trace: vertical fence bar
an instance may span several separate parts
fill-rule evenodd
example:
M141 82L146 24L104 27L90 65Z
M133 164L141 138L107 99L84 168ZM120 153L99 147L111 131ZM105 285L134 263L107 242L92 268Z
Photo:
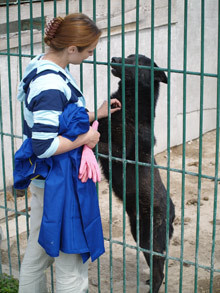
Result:
M12 160L12 165L14 170L14 162L13 158L14 154L14 133L13 122L12 103L12 89L11 72L11 68L10 49L10 25L9 8L9 4L7 1L7 7L6 11L7 15L6 17L7 25L7 54L8 74L8 83L9 89L8 89L9 97L9 101L10 121L10 130L11 144ZM17 208L17 200L15 190L13 189L14 200L15 210L15 219L16 229L16 233L18 260L18 265L20 268L20 250L19 239L18 235L19 235L18 227ZM5 199L6 201L8 200L6 199Z
M19 66L19 80L23 79L22 78L22 50L21 33L21 4L20 0L18 0L18 5L17 3L18 11L18 54L19 62L18 60ZM27 190L25 190L25 201L26 219L26 225L27 239L29 236L29 218L28 207L28 203ZM23 103L21 103L21 119L23 116ZM22 124L22 134L23 132L23 122Z
M18 18L18 57L19 75L19 80L21 80L22 76L22 61L21 36L21 5L20 0L18 0L17 6L18 14L17 12ZM27 192L25 192L25 199L26 217L26 226L27 236L28 238L29 231L28 212L27 196ZM13 190L15 201L15 211L16 219L15 217L16 225L16 229L18 232L17 223L18 225L17 214L17 208L16 191ZM17 239L18 260L18 264L20 268L20 251L19 238L19 234L16 233ZM21 116L23 116L23 106L21 103ZM12 157L14 152L13 150ZM9 35L6 36L9 37ZM13 157L12 160L13 162Z
M154 211L153 213L154 207L154 0L151 0L151 167L150 165L151 173L151 185L150 206L150 292L153 292L153 241L153 228L154 222L153 224Z
M69 2L70 1L66 0L66 14L69 14Z
M111 83L111 69L110 65L111 59L111 54L110 50L111 50L110 44L111 40L111 0L108 0L108 18L107 39L108 43L107 50L107 56L108 60L107 71L107 82L108 110L108 139L109 167L109 249L110 255L109 253L110 274L110 291L111 293L113 289L112 286L113 271L112 252L112 154L111 133L111 120L110 109Z
M2 125L2 108L1 103L2 105L1 100L1 73L0 75L0 134L1 140L0 145L1 143L2 154L3 152L3 143L2 136L3 132ZM0 276L2 273L2 260L1 249L0 252ZM3 236L3 232L1 226L0 227L0 245L1 247L1 243ZM3 167L3 156L2 158L2 175L3 175L4 170ZM4 207L0 205L0 209L1 209ZM1 177L3 177L3 181L4 180L4 176Z
M14 203L15 215L16 233L17 250L18 258L18 267L20 268L21 263L20 260L20 249L19 232L18 219L17 202L17 197L15 189L13 188ZM10 101L10 112L11 130L11 143L12 157L12 161L13 171L14 169L14 135L13 118L12 102L12 98Z
M35 57L34 56L33 40L33 7L32 0L30 0L30 47L31 45L30 52L31 58Z
M197 289L198 273L198 264L199 242L200 220L200 210L201 194L202 164L202 157L203 135L203 107L204 85L204 35L205 17L204 12L205 14L205 9L204 11L205 5L204 0L202 0L201 3L201 56L200 75L201 73L200 80L200 127L199 134L200 132L199 139L199 158L198 179L198 190L197 211L197 215L196 236L196 240L195 261L195 273L194 288L194 292L196 293L198 288Z
M94 105L95 119L97 119L97 71L96 54L96 50L95 48L93 55L93 64L94 80ZM93 21L96 22L96 0L93 0Z
M22 78L22 51L21 34L21 5L20 0L18 0L18 46L19 70L19 80L23 79ZM27 239L29 236L29 223L28 202L27 191L25 191L25 200L26 218L26 223ZM21 103L21 119L23 116L23 103ZM22 134L23 132L23 122L22 124Z
M125 234L126 228L126 192L127 192L126 185L126 132L126 114L125 107L126 109L125 92L125 29L124 31L125 23L125 1L123 0L121 2L121 31L122 53L122 65L121 63L122 69L122 126L123 124L122 131L122 141L123 141L122 145L123 177L123 230L123 292L126 292L126 232Z
M11 259L10 242L9 228L8 221L8 209L7 205L6 188L6 183L5 164L5 154L4 149L5 151L4 144L4 136L3 132L2 105L1 86L1 75L0 78L0 121L1 139L1 143L2 151L1 149L2 155L2 167L3 181L4 199L4 206L0 208L4 208L5 209L5 213L6 231L7 245L8 253L9 271L10 275L12 275Z
M22 56L21 41L21 13L20 0L18 0L17 9L18 7L18 50L19 58L18 56L19 60L19 77L21 80L22 76L22 59L21 54Z
M6 183L5 164L5 153L4 142L3 125L2 106L1 86L1 75L0 78L0 122L1 140L1 145L2 151L1 149L2 155L2 175L4 195L4 206L0 208L4 208L5 210L6 231L7 243L8 253L9 271L10 275L12 275L11 259L10 244L9 226L8 223L8 210L7 206L6 189Z
M8 252L9 268L10 276L12 273L11 260L10 241L9 231L8 222L8 216L7 203L6 190L5 171L5 165L4 163L3 170L4 174L3 178L4 190L4 195L5 209L6 227ZM10 80L9 76L10 74L10 60L9 55L10 49L9 28L9 4L7 1L6 12L7 30L7 52L8 70L8 80ZM3 124L2 127L2 145L4 150L4 148L4 143L3 128ZM9 87L9 95L11 94L10 89L10 84ZM3 158L3 163L4 161L4 156ZM3 152L5 151L3 150Z
M139 292L140 276L139 278L140 272L140 232L139 234L140 229L139 208L139 168L138 164L139 160L139 154L138 149L139 151L138 138L138 110L139 112L138 105L138 76L139 66L138 62L139 46L139 0L136 0L136 36L135 61L135 167L136 189L136 242L137 250L136 254L137 264L137 293Z
M41 0L41 26L42 42L42 52L45 52L44 33L45 25L45 21L44 6L44 2L45 1ZM51 283L50 281L51 287L51 293L54 293L55 291L54 280L53 263L50 267L50 273ZM57 13L56 6L56 0L54 0L54 17L55 17Z
M168 273L169 251L169 235L170 207L170 121L171 117L170 112L170 106L171 84L171 33L171 9L172 5L171 0L169 0L168 3L168 48L167 69L167 75L168 79L167 90L167 200L166 221L166 249L165 270L165 292L167 293L168 291Z
M26 223L27 239L29 236L29 229L30 231L29 222L29 216L28 205L28 201L27 190L25 190L25 201L26 217ZM22 57L21 58L20 56L22 56L22 47L21 40L19 36L19 76L21 81L22 77ZM21 104L21 118L23 118L23 101ZM19 17L20 15L21 3L19 3L18 10L19 8ZM22 124L22 135L23 133L23 122ZM21 29L19 29L19 34L21 34ZM19 2L21 1L19 0Z
M188 0L185 0L184 3L184 46L183 67L183 131L182 135L183 135L182 143L183 147L182 162L182 189L181 210L181 242L180 263L180 271L179 292L182 292L183 276L183 265L184 245L184 218L185 210L184 212L185 194L185 169L186 161L185 163L186 145L186 96L187 76L187 72L186 74L187 68L187 36L188 14Z
M110 112L111 104L110 106L111 90L111 0L108 0L108 9L107 30L107 86L108 108L108 152L109 154L108 158L109 162L109 254L110 276L110 292L114 291L113 290L112 282L113 278L113 270L112 249L112 147L111 126L111 116Z
M54 6L54 17L58 16L57 15L57 1L56 0L52 0L55 2L53 2Z
M80 89L83 93L83 63L81 63L80 66ZM79 0L79 12L82 13L82 0Z
M79 12L82 12L82 0L79 0ZM67 0L67 1L68 1L69 0Z
M44 10L44 0L41 0L41 36L42 36L41 38L42 42L41 40L42 46L42 52L45 52L45 48L44 37L45 21Z
M220 136L219 132L220 126L220 0L218 2L218 50L217 59L218 57L217 64L217 90L216 121L216 146L215 167L215 171L214 190L214 194L213 215L213 221L212 242L211 261L210 280L210 293L214 292L213 291L213 282L214 268L215 254L216 232L216 226L217 210L218 188L218 181L219 159L219 142Z
M19 57L18 55L19 61L19 80L21 80L22 76L22 55L21 34L21 5L20 0L18 0L18 51ZM21 103L21 114L23 117L23 107ZM23 125L22 126L23 128Z
M97 63L96 54L96 50L95 48L93 55L93 63L94 81L94 107L95 119L97 119ZM100 269L100 261L98 258L97 262L97 266L98 282L98 291L101 292L101 286ZM93 21L96 22L96 0L93 0ZM97 158L97 154L98 146L96 146L96 156ZM96 185L96 186L98 190L98 182Z

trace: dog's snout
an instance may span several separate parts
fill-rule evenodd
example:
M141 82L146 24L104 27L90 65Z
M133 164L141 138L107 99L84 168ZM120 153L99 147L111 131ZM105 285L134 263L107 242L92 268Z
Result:
M112 63L117 63L115 59L117 58L113 57L112 56L112 61L111 59Z
M116 57L112 57L112 63L120 63L120 58Z

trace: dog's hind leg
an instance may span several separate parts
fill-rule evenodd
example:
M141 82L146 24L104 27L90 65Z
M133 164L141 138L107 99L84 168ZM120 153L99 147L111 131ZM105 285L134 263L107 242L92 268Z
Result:
M156 220L157 216L155 215L154 223L153 242L153 251L157 252L162 254L165 249L166 241L166 225L164 221L159 221L161 225L158 225L158 219ZM140 247L150 251L150 220L149 215L145 213L140 209L139 233L140 239ZM153 293L157 293L162 283L164 276L164 261L165 261L164 257L153 255ZM135 203L126 208L129 217L130 223L130 227L132 235L135 241L137 241L137 233L136 210ZM149 267L150 267L150 254L144 251L144 256ZM147 281L148 286L151 281Z
M164 275L164 261L165 261L164 257L153 255L153 274L152 279L153 277L153 283L152 285L153 289L152 293L156 293L158 292L163 281ZM153 250L154 252L163 253L165 247L166 235L166 230L164 230L164 227L158 227L154 222L153 241ZM140 246L145 249L150 250L150 224L149 219L145 222L141 221L140 224ZM149 267L151 267L150 257L150 253L146 252L144 252L144 256ZM150 285L150 280L148 280L146 284ZM162 223L163 226L166 223Z
M155 256L154 254L153 259L153 285L152 283L153 291L151 292L156 293L158 293L159 290L163 280L164 276L163 269L164 271L164 258L159 256ZM149 253L144 252L144 255L147 262L150 268L150 257ZM150 280L147 280L146 283L148 285L150 285Z

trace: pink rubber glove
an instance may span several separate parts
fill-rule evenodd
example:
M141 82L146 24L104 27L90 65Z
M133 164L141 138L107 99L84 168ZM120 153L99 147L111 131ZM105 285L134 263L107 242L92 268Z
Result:
M101 181L101 173L95 156L92 150L86 145L84 145L82 153L81 162L79 172L79 178L84 184L88 179L92 179L94 183ZM98 121L94 121L92 125L92 126L96 131L98 128Z

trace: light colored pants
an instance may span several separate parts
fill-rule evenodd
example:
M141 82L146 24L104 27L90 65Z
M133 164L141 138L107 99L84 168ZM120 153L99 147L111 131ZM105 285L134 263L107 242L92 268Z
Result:
M47 293L46 269L55 261L56 277L56 293L76 293L87 292L88 288L88 262L83 264L81 256L76 254L67 254L60 252L59 257L53 258L46 254L45 250L39 245L38 240L43 210L43 205L44 189L35 186L31 183L31 191L32 195L31 206L31 215L30 222L31 228L25 255L21 267L19 283L19 293Z

